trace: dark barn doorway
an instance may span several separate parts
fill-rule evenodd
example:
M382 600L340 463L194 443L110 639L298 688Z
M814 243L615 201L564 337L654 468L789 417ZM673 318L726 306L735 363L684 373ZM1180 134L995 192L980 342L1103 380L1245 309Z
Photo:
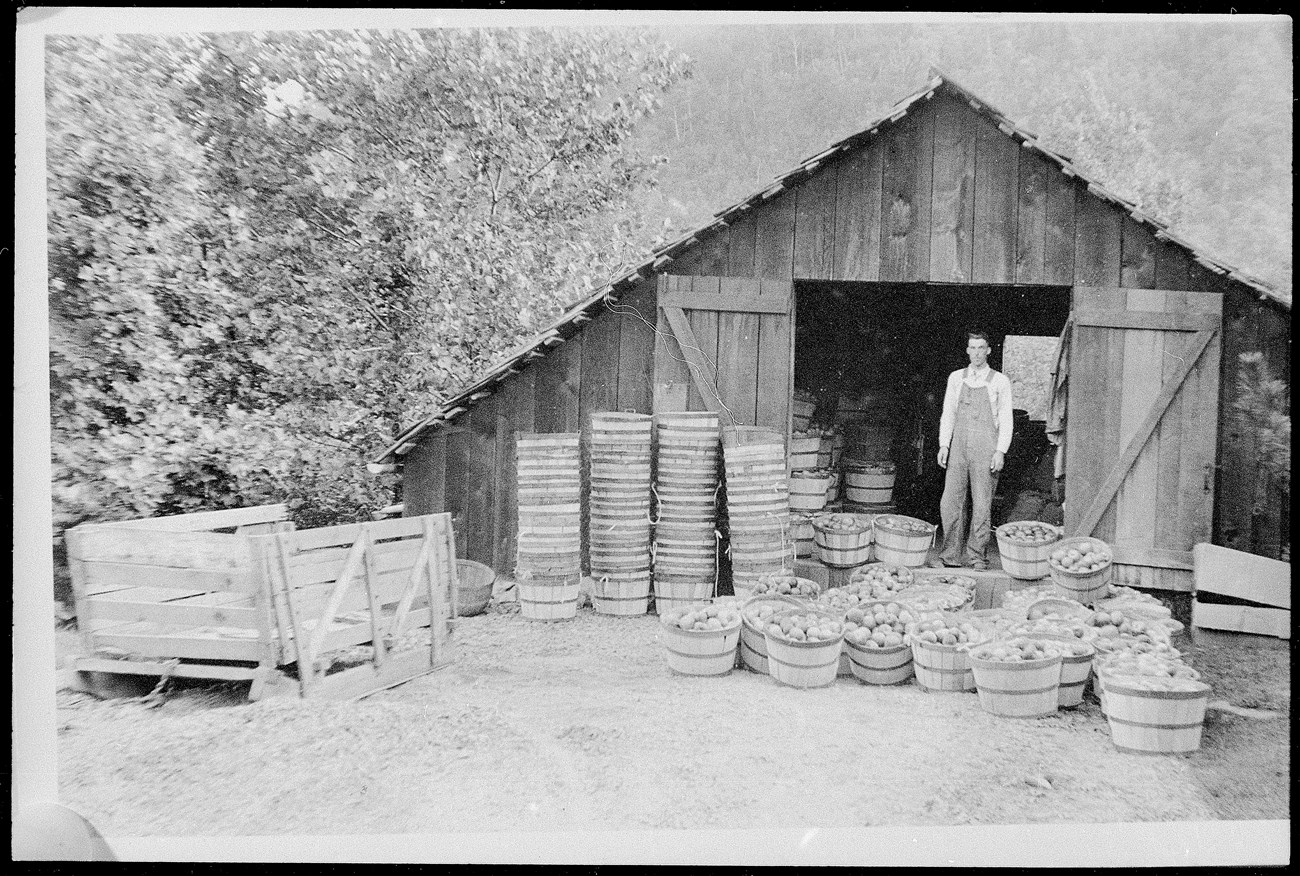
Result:
M994 522L1056 514L1061 496L1053 494L1054 447L1047 442L1044 430L1045 403L1041 398L1054 362L1055 345L1070 312L1069 287L988 286L797 281L794 380L796 392L813 395L817 405L812 423L823 428L838 424L851 447L862 422L887 429L887 458L895 464L894 504L898 512L936 523L944 476L935 459L944 386L948 373L967 364L965 331L975 325L988 332L993 350L989 364L1012 378L1016 426L994 503ZM1007 338L1012 338L1012 356L1007 355Z

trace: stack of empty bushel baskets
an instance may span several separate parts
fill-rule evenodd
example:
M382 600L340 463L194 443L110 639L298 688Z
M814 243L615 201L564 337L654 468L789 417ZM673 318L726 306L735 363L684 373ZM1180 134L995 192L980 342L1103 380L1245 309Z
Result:
M844 492L848 510L866 513L887 513L894 511L893 492L895 477L895 465L889 461L870 461L851 457L844 460Z
M649 415L630 413L594 413L590 424L589 553L593 607L600 614L627 616L645 614L648 609L651 580L651 488L652 420Z
M518 544L515 575L518 582L521 614L530 619L551 621L569 619L576 615L581 568L580 453L579 433L538 434L517 432Z
M718 566L717 501L721 450L718 414L709 412L659 413L656 426L655 514L653 580L656 612L662 615L671 608L709 599L716 591Z
M739 596L750 596L763 576L782 569L793 570L795 562L795 542L790 524L785 444L779 432L761 427L735 426L723 428L723 449L726 480L726 504L733 591Z

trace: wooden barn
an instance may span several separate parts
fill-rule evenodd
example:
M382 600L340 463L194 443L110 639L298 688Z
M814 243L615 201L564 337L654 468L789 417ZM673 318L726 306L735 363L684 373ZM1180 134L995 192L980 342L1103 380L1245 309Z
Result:
M1233 412L1238 354L1259 350L1274 373L1289 379L1289 297L1205 255L1046 148L990 105L942 75L865 130L833 145L570 307L553 325L515 350L377 456L370 469L400 468L404 514L453 513L459 555L511 573L515 551L514 432L579 432L595 412L717 410L725 423L765 425L789 433L796 387L823 400L848 397L885 399L899 429L893 446L900 473L900 510L938 522L934 445L944 376L965 363L965 327L973 321L988 329L998 369L1006 338L1051 336L1065 342L1062 377L1068 372L1064 450L1058 465L1067 534L1092 533L1115 546L1117 582L1189 591L1192 546L1204 541L1275 557L1290 538L1286 501L1261 470L1256 441ZM1041 440L1045 425L1020 418L1016 440Z

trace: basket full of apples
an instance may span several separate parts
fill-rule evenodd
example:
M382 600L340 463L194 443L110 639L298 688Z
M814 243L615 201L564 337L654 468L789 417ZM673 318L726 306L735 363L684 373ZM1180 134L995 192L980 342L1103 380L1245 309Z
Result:
M871 599L890 599L895 597L902 591L913 584L915 577L911 569L905 566L882 562L874 562L854 570L850 577L850 585L864 585Z
M852 674L862 682L875 685L887 685L903 683L913 676L913 657L906 631L907 626L922 618L905 604L894 601L865 602L846 612L845 625L844 652L847 656Z
M1048 560L1055 544L1061 540L1063 533L1059 527L1038 521L1016 521L1002 524L995 531L1003 571L1013 578L1028 580L1041 579L1049 574Z
M818 516L813 520L814 536L818 557L823 564L839 568L848 568L862 565L871 559L873 536L872 519L870 515L847 513L832 513Z
M768 622L764 630L769 675L779 683L799 688L822 687L833 683L837 674L843 638L843 624L835 614L823 610L808 608L791 608L778 614Z
M714 676L728 674L735 665L736 652L741 630L741 612L732 604L698 604L673 608L659 617L669 669L675 673L696 676Z
M1106 595L1112 571L1112 552L1105 542L1091 537L1076 537L1062 540L1054 548L1048 558L1049 569L1052 580L1056 586L1057 595L1083 603L1090 603Z
M776 594L765 594L751 597L745 601L741 610L742 622L739 650L742 665L749 670L763 674L768 674L767 654L764 629L781 612L794 608L805 608L805 602L792 596Z

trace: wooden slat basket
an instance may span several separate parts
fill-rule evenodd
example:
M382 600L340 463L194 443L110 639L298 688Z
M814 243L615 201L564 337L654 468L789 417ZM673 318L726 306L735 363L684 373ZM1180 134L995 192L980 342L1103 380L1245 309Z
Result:
M1046 577L1049 573L1049 556L1059 542L1062 529L1036 521L1024 522L1008 522L998 527L995 531L1002 569L1008 575L1019 580L1036 580ZM1026 522L1055 529L1058 535L1056 540L1044 543L1030 544L1013 540L1008 534L1009 529L1017 524Z
M935 537L936 525L914 518L889 514L879 514L873 518L875 553L877 559L884 562L915 568L923 567ZM921 532L904 529L899 526L900 521L924 528Z
M1199 681L1187 680L1173 690L1144 689L1140 679L1128 676L1112 676L1104 673L1105 709L1114 746L1119 750L1134 753L1171 754L1192 752L1199 749L1210 687Z
M967 658L973 673L981 706L990 713L1004 717L1038 718L1054 714L1058 708L1062 658L1058 655L1037 660L1010 662L987 660L968 654Z
M823 516L813 520L818 559L826 565L837 568L854 568L872 561L874 534L871 517L866 515L853 515L859 526L854 529L833 529L829 527L829 516Z
M747 669L765 675L769 674L764 631L748 617L749 609L771 604L778 612L790 608L802 608L807 606L805 602L792 596L767 594L751 597L742 604L742 628L739 646L741 663Z
M1106 597L1113 570L1113 559L1109 546L1099 539L1091 537L1074 537L1064 539L1052 546L1053 551L1072 548L1084 543L1100 544L1105 548L1107 558L1103 567L1095 571L1085 572L1074 572L1065 569L1049 558L1049 572L1056 589L1057 595L1087 604Z
M692 676L720 676L728 674L735 668L737 649L741 633L741 622L738 618L734 624L717 631L686 630L664 623L660 623L660 636L665 648L665 657L670 670L676 674Z
M834 682L838 672L843 640L843 635L827 640L808 642L789 641L765 631L764 638L767 651L769 675L780 684L803 689L828 686ZM814 613L829 620L839 620L833 613L802 608L783 611L779 617L793 613Z

